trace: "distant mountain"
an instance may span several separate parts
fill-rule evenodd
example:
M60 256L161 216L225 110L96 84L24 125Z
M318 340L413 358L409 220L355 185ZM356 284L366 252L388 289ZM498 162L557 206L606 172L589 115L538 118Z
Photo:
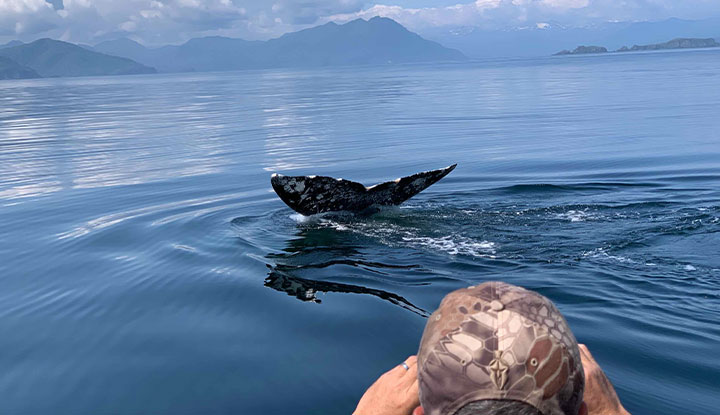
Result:
M555 56L568 55L591 54L606 53L608 52L607 48L598 46L579 46L572 51L564 50L554 54Z
M630 24L623 28L605 36L594 44L601 44L606 45L608 49L615 50L627 44L636 44L641 45L658 43L666 41L667 39L682 38L720 38L720 18L713 18L701 20L685 20L674 18L658 22L639 22Z
M426 29L419 33L426 38L437 41L448 47L454 48L473 58L532 56L540 56L552 54L559 50L570 50L579 44L592 45L604 45L611 51L628 44L648 44L662 42L668 39L682 37L701 38L720 37L720 17L696 21L672 19L655 22L609 22L583 27L569 27L552 22L545 23L523 28L512 28L493 30L485 30L476 27L458 26L449 26Z
M24 44L23 42L17 40L13 40L5 44L0 45L0 49L17 46Z
M0 56L0 80L11 79L23 79L38 78L40 77L35 71L30 68L23 66L12 60L8 58Z
M269 64L263 66L263 59L266 53L261 46L264 42L254 42L237 39L215 36L217 37L194 38L180 46L166 46L150 49L132 40L125 38L101 43L95 46L95 50L112 55L125 57L157 68L163 72L218 71L251 68L273 67Z
M614 52L645 51L676 49L707 48L720 47L720 43L711 38L704 39L690 38L678 38L667 42L647 45L635 45L631 47L624 46ZM593 46L580 46L572 51L564 50L553 55L563 55L590 54L605 53L609 53L605 47Z
M95 45L95 50L113 55L126 57L167 72L194 71L212 71L267 68L312 67L433 61L455 61L467 59L462 53L425 39L409 31L392 19L376 17L369 20L357 19L342 25L331 23L292 33L267 41L251 41L221 37L209 37L193 39L182 45L149 49L129 39L120 39Z
M704 39L690 38L678 38L667 42L647 45L635 45L629 48L625 46L617 50L618 52L635 51L649 51L654 50L677 49L700 48L720 47L720 43L711 38Z
M11 59L20 64L33 69L41 76L46 77L116 75L156 73L155 69L125 58L107 55L91 51L70 43L48 39L41 39L31 43L0 49L0 55Z
M137 42L127 38L122 38L114 40L107 41L97 44L90 49L95 51L111 55L125 57L140 62L148 58L149 49Z
M297 32L286 34L279 38L267 42L269 48L276 56L276 61L283 65L321 66L334 65L393 63L430 61L450 61L467 59L461 52L447 48L435 42L426 40L389 18L374 17L368 21L357 19L342 25L331 23Z

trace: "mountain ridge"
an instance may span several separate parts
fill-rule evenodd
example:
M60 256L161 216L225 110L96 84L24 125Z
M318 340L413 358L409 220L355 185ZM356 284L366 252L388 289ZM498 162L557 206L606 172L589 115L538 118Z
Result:
M43 77L65 77L111 75L148 74L156 72L154 68L148 67L126 58L108 55L88 50L77 45L52 39L45 38L29 43L0 49L0 55L10 59L21 65L32 69Z
M615 51L609 52L605 47L595 46L579 46L572 51L564 50L554 54L553 56L588 54L621 53L626 52L665 50L684 49L711 48L720 47L720 44L714 38L676 38L666 42L644 45L634 45L631 47L623 46Z
M25 43L18 40L13 40L1 45L0 44L0 49L2 49L17 46L22 45Z
M702 48L709 48L720 47L720 44L714 38L676 38L666 42L644 45L634 45L631 47L623 46L615 52L640 51L662 50L679 49Z
M129 39L122 39L96 44L95 49L101 52L124 57L155 67L165 72L282 68L303 68L367 64L402 63L432 61L459 61L467 59L461 52L446 47L436 42L425 39L391 19L375 17L369 20L357 19L341 25L333 22L290 33L265 41L254 41L216 36L191 39L183 44L149 48Z
M193 38L180 45L171 45L149 48L131 39L123 38L102 42L93 46L82 44L77 45L52 39L41 39L25 44L16 40L0 47L0 56L4 56L44 77L111 75L153 73L158 69L163 72L189 72L281 68L306 68L351 65L443 61L461 61L467 59L462 53L425 39L391 19L376 17L369 20L358 19L342 24L331 22L295 32L287 33L277 38L264 41L255 41L217 36Z
M19 64L11 59L0 55L0 80L11 79L26 79L39 78L40 76L37 72L30 68Z

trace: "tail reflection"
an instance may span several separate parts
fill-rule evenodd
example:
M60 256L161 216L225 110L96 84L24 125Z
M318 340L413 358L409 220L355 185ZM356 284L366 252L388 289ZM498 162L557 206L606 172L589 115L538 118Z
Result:
M269 271L264 283L266 287L281 291L302 301L321 303L316 293L323 292L366 294L375 296L424 317L429 317L428 312L414 305L400 295L378 289L356 285L304 278L297 275L309 271L316 273L337 266L352 266L375 274L388 275L383 269L416 269L418 265L394 265L356 259L360 253L356 247L341 238L336 231L328 229L310 229L306 228L299 231L300 238L288 241L283 253L277 254L269 254L265 257L275 265L268 264Z
M428 317L429 313L421 308L417 307L401 296L381 290L354 285L322 281L311 280L293 276L268 265L270 269L268 276L265 280L265 286L272 288L278 291L283 291L299 300L317 303L321 303L321 300L316 297L317 292L334 292L345 293L368 294L376 296L424 317Z

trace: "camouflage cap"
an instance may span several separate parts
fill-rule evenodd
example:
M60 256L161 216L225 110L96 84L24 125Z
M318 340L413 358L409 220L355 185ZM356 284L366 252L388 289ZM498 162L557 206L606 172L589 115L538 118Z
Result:
M533 406L545 415L576 415L580 409L584 387L584 375L577 343L564 318L550 300L537 293L502 282L487 282L480 285L454 291L446 296L437 310L430 316L422 338L418 355L418 375L421 405L427 415L451 415L471 402L490 399L517 400Z

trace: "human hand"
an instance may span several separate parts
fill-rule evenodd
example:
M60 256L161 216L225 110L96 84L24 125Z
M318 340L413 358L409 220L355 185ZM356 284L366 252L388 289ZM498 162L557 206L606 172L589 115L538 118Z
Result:
M418 384L417 377L417 356L410 356L404 362L410 367L407 371L401 364L385 373L365 392L353 414L358 415L410 415L415 408L419 406Z
M580 353L585 375L585 379L584 402L586 403L589 415L631 415L621 404L614 388L605 374L592 356L588 348L583 344L579 344Z

